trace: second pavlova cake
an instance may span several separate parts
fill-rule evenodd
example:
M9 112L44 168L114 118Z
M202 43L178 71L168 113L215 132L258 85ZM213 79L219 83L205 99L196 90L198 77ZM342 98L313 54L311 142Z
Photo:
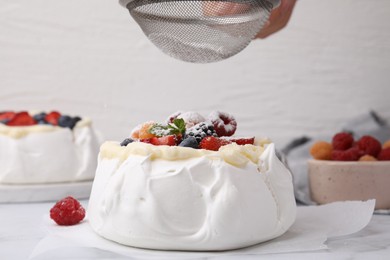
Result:
M180 112L171 116L166 124L147 122L135 128L130 137L121 142L106 142L101 146L97 171L89 203L88 216L93 230L104 238L129 246L163 250L189 250L202 251L235 249L249 246L278 237L287 231L295 220L296 210L291 174L276 156L274 144L257 140L253 137L238 138L234 136L237 124L233 116L226 113L213 112L207 119L197 113L190 112L184 113Z

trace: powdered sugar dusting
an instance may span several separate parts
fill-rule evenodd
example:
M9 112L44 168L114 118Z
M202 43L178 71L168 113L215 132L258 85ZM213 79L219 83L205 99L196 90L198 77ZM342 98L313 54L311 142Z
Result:
M184 120L186 124L186 127L189 128L199 123L206 121L206 119L200 114L196 112L188 111L190 112L186 112L181 114L176 118L180 118Z
M185 112L180 110L178 111L177 111L170 115L166 121L167 124L171 123L175 120L173 119L179 118L177 117Z
M233 135L237 127L237 124L235 119L231 114L223 112L217 111L212 111L209 116L209 120L213 123L215 128L217 132L220 136L227 135Z

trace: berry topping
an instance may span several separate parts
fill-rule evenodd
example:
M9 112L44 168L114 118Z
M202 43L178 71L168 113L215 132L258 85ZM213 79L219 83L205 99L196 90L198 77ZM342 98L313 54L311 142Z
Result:
M181 147L188 147L196 149L200 148L199 147L199 146L198 142L195 137L191 136L188 136L187 138L182 141L179 145Z
M8 112L1 112L0 115L0 122L5 123L6 123L12 119L16 114L17 113L10 111L6 111Z
M175 146L177 142L176 136L174 135L167 135L169 136L158 137L154 137L150 139L150 143L154 145L162 145Z
M144 123L140 128L138 133L139 139L149 139L155 137L155 135L151 133L150 134L150 129L151 129L154 124L155 126L155 122L151 121Z
M348 149L351 148L354 142L354 139L351 133L342 132L335 135L332 140L333 149L336 150L341 150L343 151Z
M58 225L74 225L78 223L84 219L85 215L85 210L82 206L77 200L72 197L69 196L57 202L50 211L50 218L54 220Z
M375 157L379 154L382 149L381 143L376 139L370 136L363 136L362 139L361 137L357 143L357 146L364 156L365 155L370 155Z
M6 123L9 126L25 126L36 125L37 122L26 112L23 111L23 112L16 113L12 119Z
M255 137L223 137L220 139L231 141L229 142L235 143L239 145L245 145L247 144L254 145Z
M218 136L214 129L214 126L210 123L206 122L202 122L186 130L185 138L189 137L190 136L195 137L198 143L200 143L202 139L208 136L212 136L216 137Z
M45 120L46 114L45 112L41 112L41 113L36 114L33 116L34 120L36 120L38 124L45 124L49 123Z
M176 119L183 113L185 112L182 111L178 111L174 113L169 116L167 120L167 124L172 123L173 123L175 119Z
M222 137L223 136L232 136L235 132L237 127L237 123L234 117L231 115L227 113L215 111L209 115L209 120L211 121L218 136Z
M181 136L185 133L186 129L185 123L183 119L174 119L172 123L170 123L167 125L157 124L153 124L153 125L149 130L150 133L157 137L160 137L170 135L174 135Z
M344 151L340 150L333 150L332 155L332 160L337 161L356 161L361 157L361 153L357 147L353 147Z
M183 119L187 128L189 128L195 125L206 121L204 117L198 113L194 112L186 112L184 113L180 113L182 114L178 115L177 119Z
M58 125L58 121L61 116L61 114L60 113L56 111L53 111L49 113L44 117L46 118L44 118L46 122L50 123L50 124L55 126Z
M332 144L329 143L324 141L319 141L315 143L312 146L310 150L310 154L312 155L314 159L321 160L331 160L332 158L332 153L333 149Z
M215 151L218 151L221 146L226 145L230 143L232 143L226 140L224 140L213 136L210 136L203 138L199 145L200 148L203 149Z
M378 160L383 161L389 161L390 159L390 147L384 149L379 153L378 158Z
M71 129L73 129L77 123L77 122L81 120L81 118L79 117L73 117L65 115L62 115L58 120L58 125L62 127L67 127Z
M130 138L127 138L123 140L120 144L120 146L126 146L131 143L135 141L134 140Z

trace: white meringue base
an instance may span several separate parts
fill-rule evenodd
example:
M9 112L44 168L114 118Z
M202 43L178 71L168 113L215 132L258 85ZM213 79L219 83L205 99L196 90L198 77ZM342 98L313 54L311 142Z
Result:
M98 234L108 239L125 245L143 248L167 250L215 251L235 249L249 246L278 237L288 230L295 220L296 210L291 174L275 155L274 145L270 144L261 156L258 164L250 162L243 167L236 167L223 160L218 153L189 159L172 161L161 159L151 160L149 156L130 155L122 162L119 158L109 159L100 156L89 204L88 215L91 226Z
M67 128L48 126L18 127L15 131L9 127L2 127L3 131L9 129L14 132L23 130L23 134L16 137L9 134L0 134L0 184L39 184L56 183L84 181L93 179L96 170L99 147L99 141L94 131L90 125L85 125L74 128L73 131Z

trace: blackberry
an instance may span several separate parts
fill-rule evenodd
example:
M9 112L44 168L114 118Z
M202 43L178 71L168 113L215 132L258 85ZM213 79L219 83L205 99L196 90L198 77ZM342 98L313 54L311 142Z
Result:
M123 140L120 144L122 146L126 146L134 141L134 140L130 138L127 138Z
M202 122L186 130L185 138L192 137L194 137L198 143L200 143L202 139L208 136L211 136L218 137L218 136L215 131L214 128L213 124L208 122Z

